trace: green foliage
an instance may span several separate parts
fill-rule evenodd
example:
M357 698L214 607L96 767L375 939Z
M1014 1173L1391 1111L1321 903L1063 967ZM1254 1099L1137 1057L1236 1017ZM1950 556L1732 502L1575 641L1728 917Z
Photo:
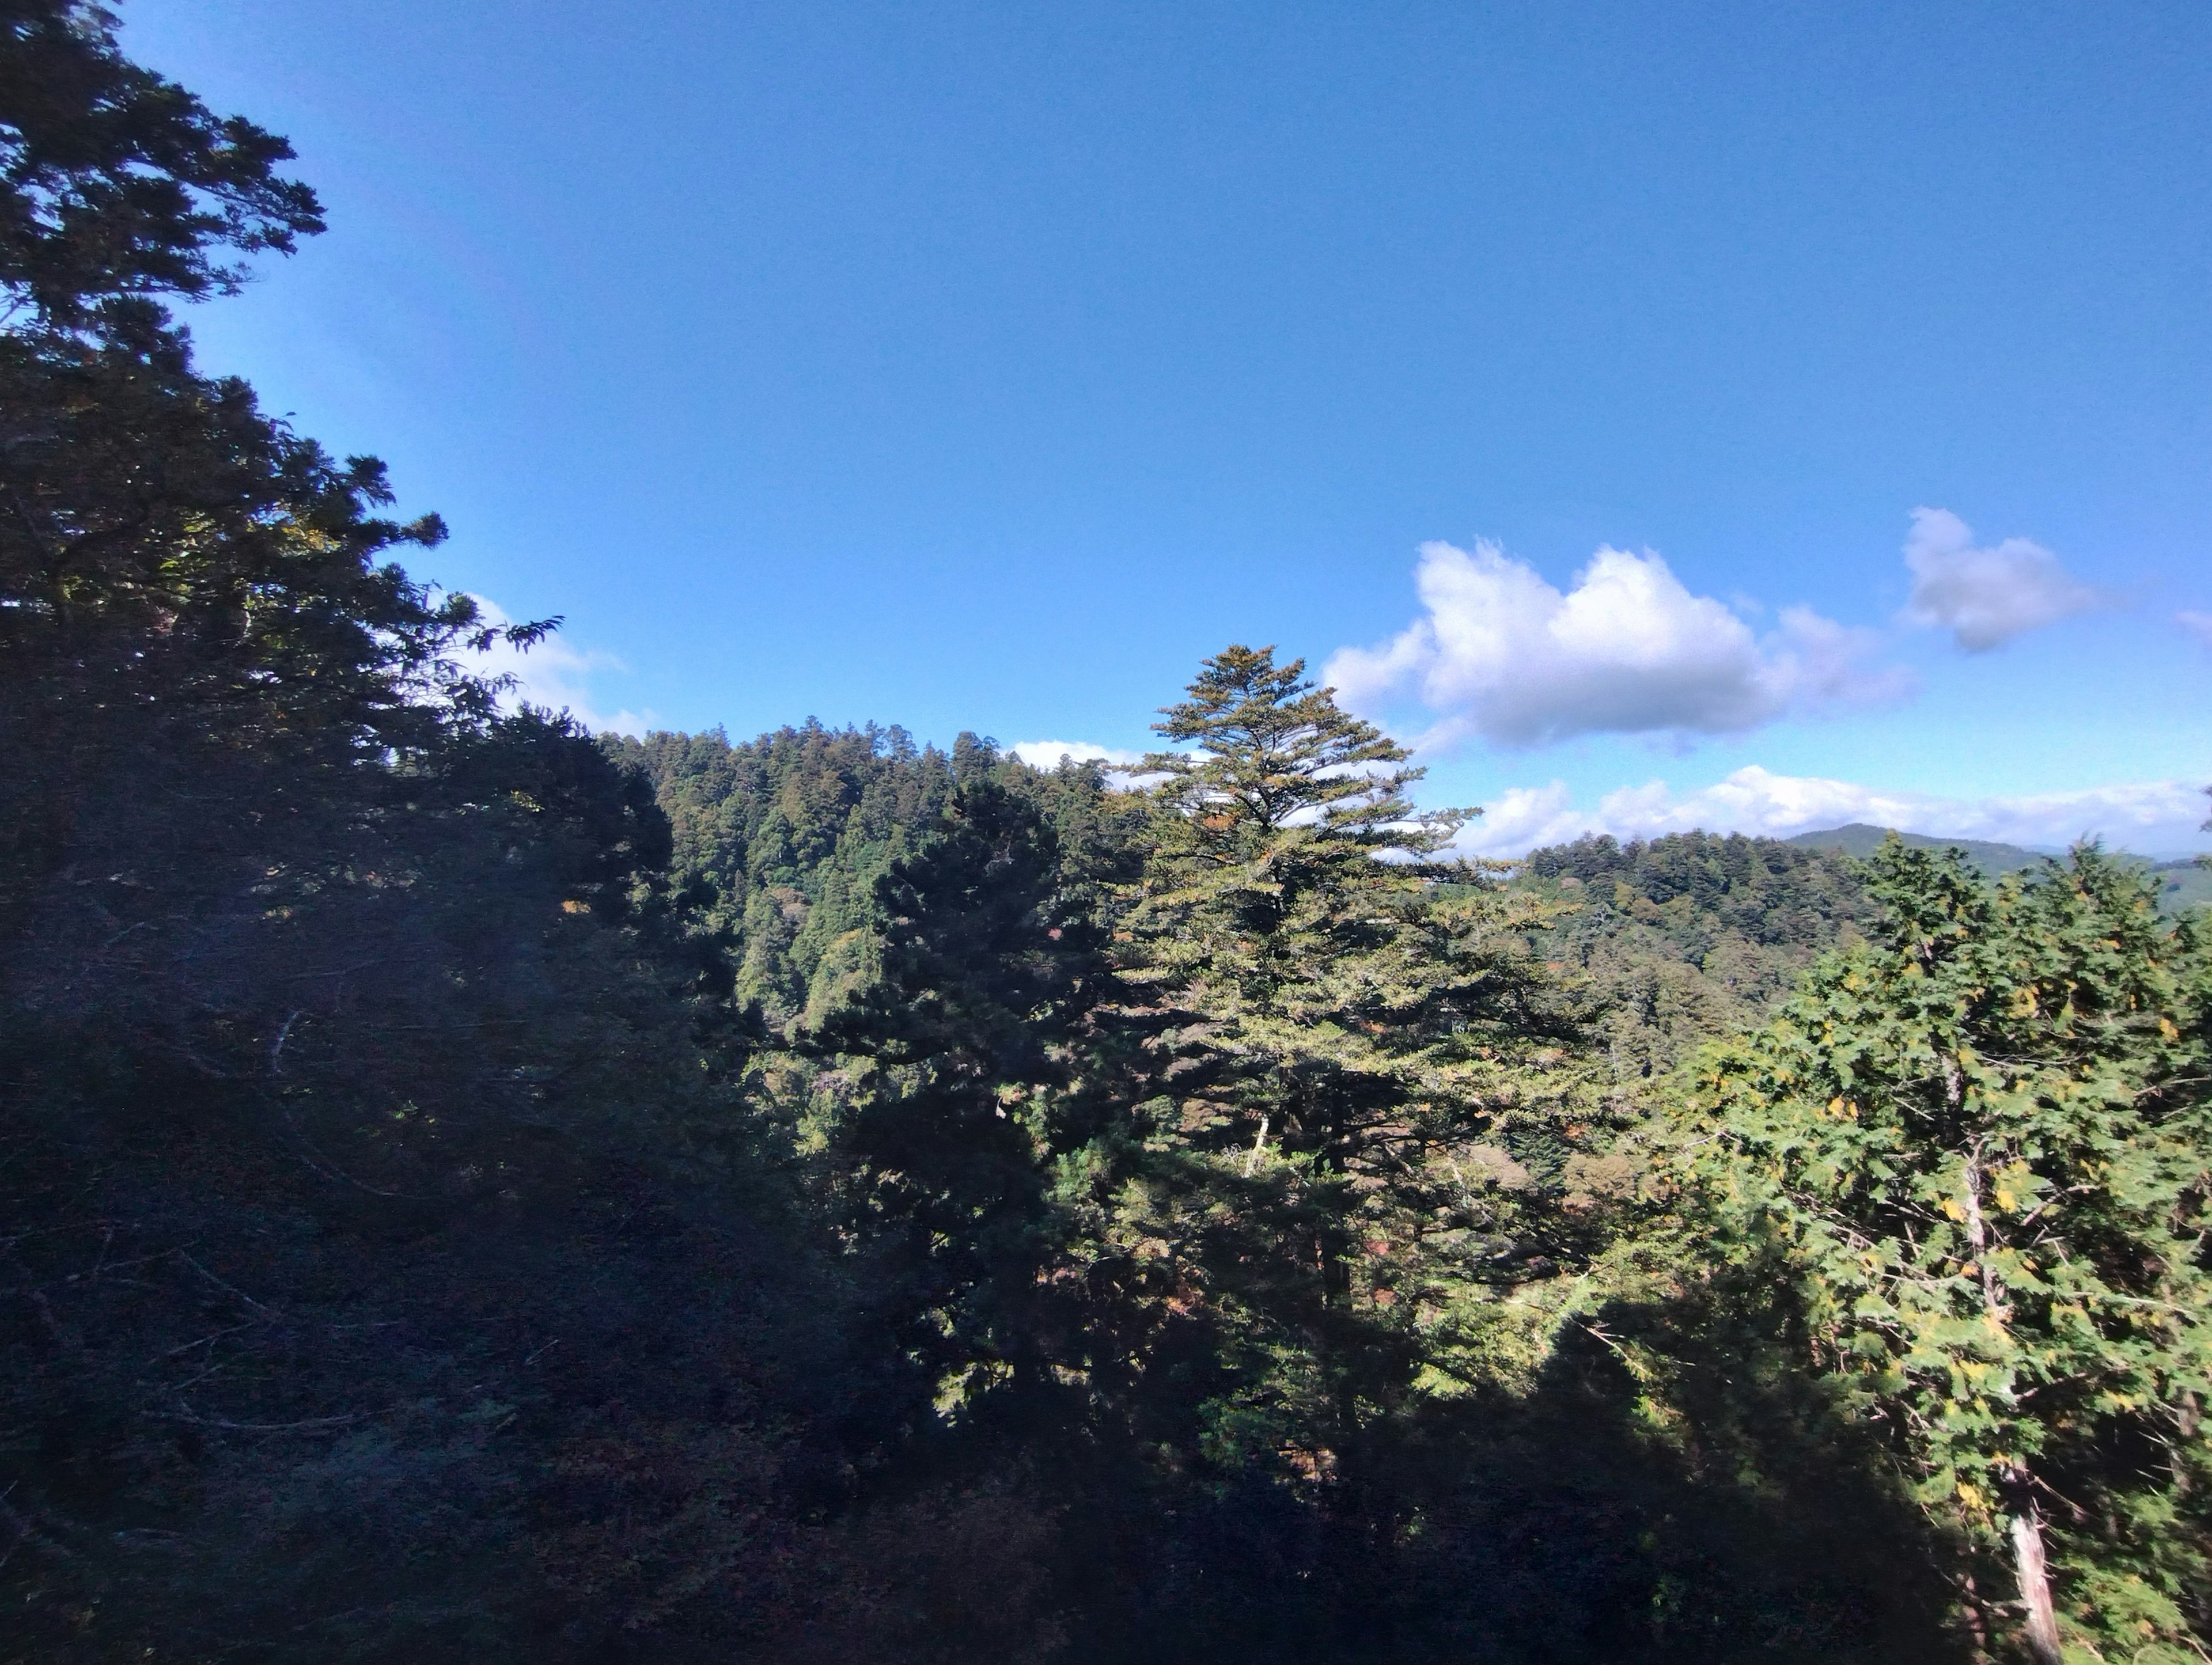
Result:
M1605 836L1531 853L1519 882L1562 906L1553 923L1533 940L1540 956L1586 978L1603 1012L1598 1025L1614 1079L1625 1090L1649 1095L1699 1045L1757 1022L1789 994L1817 954L1853 937L1870 914L1852 863L1840 856L1770 840L1689 833L1622 846Z
M1052 1287L1043 1273L1057 1247L1045 1191L1053 1157L1080 1142L1103 1113L1085 1063L1109 975L1100 951L1104 933L1065 881L1058 835L1036 801L977 769L914 854L895 860L876 885L883 937L881 977L828 1018L813 1041L838 1066L814 1087L831 1098L827 1133L835 1183L889 1264L888 1322L905 1358L926 1372L944 1413L1007 1385L1033 1394L1051 1385Z
M757 1005L779 1034L820 1020L846 998L866 987L876 975L875 885L900 855L908 851L949 805L955 785L952 761L933 748L920 748L899 728L833 731L811 722L733 747L720 732L694 737L656 732L642 742L610 737L610 754L647 774L672 823L675 880L706 898L709 916L731 935L740 999Z
M336 461L196 368L163 301L222 292L320 222L281 141L127 63L96 6L0 4L0 1660L1126 1661L1952 1659L1929 1595L1939 1565L1990 1591L2002 1516L2047 1534L2073 1644L2151 1664L2203 1644L2206 969L2195 927L2159 925L2141 877L2095 855L1992 893L1954 866L1887 852L1869 890L1841 857L1704 836L1538 853L1522 874L1447 859L1462 814L1416 812L1407 753L1267 650L1226 649L1165 713L1148 793L1084 765L1033 770L970 733L941 753L891 727L594 740L470 668L494 632L394 558L436 545L435 518L398 522L374 459ZM1817 952L1836 947L1778 1025L1712 1053L1691 1104L1675 1065L1697 1043L1762 1019Z
M1836 852L1863 860L1873 856L1892 840L1908 848L1936 853L1955 850L1984 878L1993 881L2009 874L2039 869L2049 858L2045 854L2012 843L1960 838L1942 838L1904 832L1863 823L1854 823L1833 829L1797 835L1787 842L1795 848Z
M2184 1660L2205 1626L2207 1455L2199 1416L2212 1381L2212 1286L2204 1257L2212 1138L2204 956L2193 934L2160 921L2151 888L2135 869L2084 848L2068 863L1988 891L1961 860L1890 846L1871 863L1871 890L1883 908L1873 943L1825 961L1775 1025L1703 1064L1697 1098L1710 1127L1696 1170L1745 1254L1778 1244L1799 1270L1816 1359L1855 1413L1880 1426L1924 1508L1955 1537L1973 1591L1996 1583L1985 1563L2048 1534L2061 1626L2082 1657Z
M28 307L43 325L69 330L148 320L144 298L169 293L191 298L237 289L243 269L222 264L222 252L292 252L296 237L323 229L319 206L309 188L272 171L294 155L289 144L240 118L216 118L188 92L123 58L113 38L113 14L81 0L6 0L0 15L0 287L13 310Z
M1425 1352L1422 1336L1469 1286L1504 1285L1553 1268L1543 1234L1525 1225L1531 1164L1558 1175L1579 1078L1567 1060L1573 1025L1516 935L1538 915L1473 869L1431 860L1464 817L1413 810L1405 751L1267 651L1232 647L1212 660L1158 730L1198 750L1157 755L1155 848L1118 935L1122 975L1149 1040L1134 1117L1138 1151L1115 1175L1105 1243L1158 1267L1148 1274L1170 1303L1201 1302L1216 1330L1226 1383L1200 1410L1209 1456L1224 1465L1287 1461L1321 1474L1356 1447L1370 1415L1407 1392Z

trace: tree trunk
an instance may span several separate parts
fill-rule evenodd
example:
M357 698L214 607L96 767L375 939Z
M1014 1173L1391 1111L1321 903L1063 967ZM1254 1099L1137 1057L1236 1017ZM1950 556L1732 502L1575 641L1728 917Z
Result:
M1966 1598L1963 1607L1963 1619L1971 1645L1971 1657L1979 1665L1988 1665L1990 1632L1986 1607L1972 1572L1968 1571L1962 1576L1961 1583Z
M1270 1115L1263 1112L1254 1144L1246 1161L1243 1172L1246 1178L1251 1177L1264 1150L1269 1127Z
M2030 1477L2023 1468L2014 1468L2008 1473L2008 1490L2017 1494L2010 1528L2029 1650L2038 1665L2062 1665L2062 1654L2045 1559L2040 1516L2029 1492ZM1990 1261L1990 1234L1981 1200L1984 1148L1978 1138L1967 1152L1965 1164L1966 1193L1965 1202L1968 1241L1980 1278L1984 1310L1993 1322L2002 1325L2005 1316L2003 1291Z
M2010 1527L2030 1652L2039 1665L2062 1665L2062 1652L2046 1565L2040 1517L2033 1505L2025 1505L2012 1518Z

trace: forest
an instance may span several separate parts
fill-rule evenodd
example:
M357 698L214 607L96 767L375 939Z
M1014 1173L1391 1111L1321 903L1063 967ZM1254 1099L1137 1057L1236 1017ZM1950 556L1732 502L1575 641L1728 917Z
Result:
M2167 877L2090 846L2004 873L1893 839L1862 854L1735 836L1587 840L1499 864L1453 853L1466 813L1417 808L1410 755L1276 648L1229 644L1160 696L1159 749L1135 774L1031 767L975 733L940 750L892 726L605 737L514 700L478 658L496 639L527 650L559 621L497 625L425 576L445 528L398 518L380 463L332 456L198 361L179 314L324 228L285 141L131 62L96 5L0 0L0 1662L2193 1662L2212 1657L2212 951L2203 910L2158 906Z

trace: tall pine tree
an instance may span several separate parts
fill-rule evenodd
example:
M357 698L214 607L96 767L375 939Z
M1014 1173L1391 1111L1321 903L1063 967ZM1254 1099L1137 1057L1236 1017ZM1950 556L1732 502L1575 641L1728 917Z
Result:
M1133 1134L1139 1151L1113 1205L1112 1237L1174 1306L1202 1307L1214 1328L1219 1389L1201 1409L1203 1445L1222 1463L1282 1461L1317 1479L1344 1468L1370 1418L1401 1396L1427 1353L1429 1335L1468 1290L1512 1282L1548 1265L1517 1201L1531 1187L1530 1164L1559 1156L1557 1127L1578 1079L1566 1066L1567 1018L1519 936L1523 906L1446 850L1471 811L1419 811L1407 794L1421 775L1406 750L1270 650L1235 646L1213 657L1156 730L1186 748L1153 755L1156 849L1115 936L1151 1052Z

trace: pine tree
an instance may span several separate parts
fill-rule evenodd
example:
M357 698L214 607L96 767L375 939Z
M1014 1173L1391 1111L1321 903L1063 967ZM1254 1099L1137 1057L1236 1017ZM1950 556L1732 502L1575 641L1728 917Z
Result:
M894 861L873 886L882 942L879 975L827 1019L812 1043L836 1062L824 1139L854 1230L873 1241L888 1326L903 1358L927 1371L941 1411L952 1413L1009 1384L1028 1396L1047 1384L1053 1290L1036 1275L1057 1246L1045 1193L1050 1158L1091 1116L1082 1067L1087 1032L1107 981L1097 927L1064 883L1059 837L1037 805L994 776L991 748L982 743L964 750L969 777L919 849Z
M1515 929L1529 922L1478 867L1442 858L1471 811L1418 811L1407 793L1421 775L1407 751L1268 649L1233 647L1206 662L1186 701L1166 709L1157 732L1193 749L1155 754L1156 848L1116 938L1151 1053L1133 1135L1140 1148L1114 1202L1109 1236L1172 1310L1203 1304L1218 1338L1220 1389L1203 1410L1204 1444L1231 1464L1279 1455L1314 1474L1341 1464L1370 1414L1401 1394L1423 1356L1422 1332L1469 1282L1506 1282L1547 1265L1511 1206L1572 1088L1561 1048L1568 1026Z
M1990 892L1954 852L1943 859L1891 843L1870 864L1871 890L1886 910L1873 944L1824 962L1781 1021L1707 1060L1698 1168L1742 1254L1778 1243L1797 1263L1819 1360L1850 1410L1884 1433L1925 1510L1962 1547L1962 1583L1983 1632L2008 1615L1989 1589L2016 1583L2023 1639L2039 1665L2091 1658L2163 1662L2199 1657L2205 1636L2208 1454L2199 1418L2212 1378L2212 1285L2203 1249L2212 1224L2212 1118L2203 959L2191 927L2165 925L2141 874L2094 849Z

